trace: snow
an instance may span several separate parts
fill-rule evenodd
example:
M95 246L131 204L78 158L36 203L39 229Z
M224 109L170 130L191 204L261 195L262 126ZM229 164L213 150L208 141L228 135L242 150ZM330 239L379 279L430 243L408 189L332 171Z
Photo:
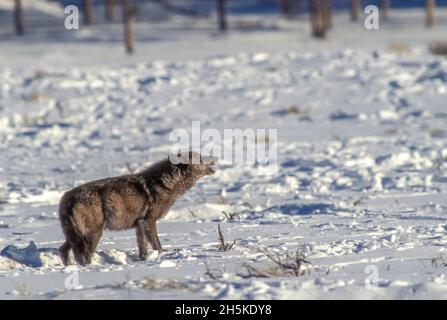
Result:
M22 4L23 10L32 11L36 11L44 14L56 16L60 16L62 7L59 3L55 2L51 2L44 0L22 0ZM14 8L14 0L0 0L0 10L8 11L12 11Z
M256 32L235 28L223 36L213 32L214 18L193 19L174 14L168 21L138 23L137 36L148 30L133 57L124 57L119 39L121 26L103 24L64 35L59 39L30 34L19 40L11 36L0 43L0 298L11 299L27 297L53 299L93 298L230 299L432 299L447 299L447 282L445 276L447 233L447 140L445 103L447 96L446 59L428 54L426 44L442 35L447 11L440 10L439 27L429 32L423 29L423 13L415 10L394 10L394 20L375 33L352 27L346 14L338 13L329 41L315 41L308 38L307 20L287 21L268 14L258 23L278 27ZM278 128L278 172L261 172L262 167L220 164L215 175L205 178L176 203L167 217L158 223L164 253L153 252L147 261L138 261L134 230L104 234L90 267L64 268L56 252L63 240L56 209L61 194L74 186L94 179L134 172L166 155L169 131L176 128L190 128L192 120L200 120L202 128ZM300 251L313 266L301 277L276 276L268 278L246 277L245 264L263 270L273 264L259 248L275 253ZM227 253L219 250L217 228L219 223L227 243L237 242ZM389 46L397 41L406 44L408 51L396 51ZM230 26L244 22L244 16L230 15ZM188 25L187 33L177 26ZM369 276L377 270L377 279ZM373 286L364 285L373 278Z

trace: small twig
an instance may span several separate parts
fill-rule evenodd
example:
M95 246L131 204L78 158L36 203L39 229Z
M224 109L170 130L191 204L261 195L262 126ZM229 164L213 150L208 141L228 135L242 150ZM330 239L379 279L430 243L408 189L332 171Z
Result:
M236 243L236 240L237 239L233 240L232 244L229 246L227 250L231 250Z
M188 210L192 217L196 218L196 216L194 212L189 208L188 209Z
M225 240L220 228L220 226L218 223L218 229L219 241L220 245L219 249L225 251L226 243L225 245Z
M218 280L221 276L222 275L217 275L214 273L212 271L209 267L207 262L205 260L203 261L206 269L205 275L207 275L210 279L214 280Z
M228 251L233 247L236 242L236 240L232 241L234 242L230 244L226 243L222 232L220 226L220 224L218 224L218 228L219 242L219 250L224 251Z
M362 203L364 199L365 201L366 197L365 195L362 195L360 198L353 202L353 206L356 206Z
M230 218L226 212L227 211L222 211L222 214L228 219L226 220L230 220Z
M226 218L229 221L234 221L236 216L237 218L239 215L240 214L236 212L232 213L227 213L226 211L222 211L222 213Z
M252 204L248 202L245 202L241 204L241 205L246 207L250 209L253 209L253 205Z

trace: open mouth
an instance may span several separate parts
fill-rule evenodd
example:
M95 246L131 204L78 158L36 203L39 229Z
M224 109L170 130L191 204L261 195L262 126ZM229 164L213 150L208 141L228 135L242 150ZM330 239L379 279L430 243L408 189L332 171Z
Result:
M212 163L208 165L207 170L208 168L208 174L213 174L215 173L215 169L214 166L216 162L212 162Z
M205 156L207 157L202 157L202 159L203 163L207 164L207 174L209 174L210 175L215 173L215 171L214 167L218 160L218 158L211 156Z

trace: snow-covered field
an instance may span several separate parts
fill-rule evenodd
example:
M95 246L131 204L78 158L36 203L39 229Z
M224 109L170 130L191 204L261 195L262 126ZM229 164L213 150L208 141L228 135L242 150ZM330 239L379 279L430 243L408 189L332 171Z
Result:
M395 12L396 18L375 33L352 27L344 14L336 17L335 29L326 43L310 40L306 21L283 21L274 16L264 17L261 24L275 26L259 32L236 29L222 37L211 31L214 20L207 18L197 21L183 17L156 23L138 24L137 33L149 29L133 58L124 57L119 39L120 26L99 25L65 37L75 41L62 46L60 42L31 35L24 37L32 42L5 36L0 46L0 298L85 299L91 298L198 299L372 299L447 298L447 172L447 60L427 53L426 41L444 36L443 25L429 32L413 21L423 21L422 11ZM258 166L218 165L216 174L202 180L175 204L169 215L159 223L160 240L167 251L160 255L153 253L146 262L137 261L135 232L105 232L92 265L76 269L63 267L56 251L63 239L57 216L57 205L62 192L89 180L137 171L165 154L169 147L168 135L174 128L190 128L192 120L200 120L202 128L278 128L278 173L266 176ZM247 277L247 265L265 273L274 265L265 252L293 255L298 249L312 265L304 264L305 274L298 277L278 273L267 278ZM219 223L227 242L236 244L227 253L219 250L217 227ZM447 20L447 11L441 11L440 23ZM159 40L149 39L158 32Z

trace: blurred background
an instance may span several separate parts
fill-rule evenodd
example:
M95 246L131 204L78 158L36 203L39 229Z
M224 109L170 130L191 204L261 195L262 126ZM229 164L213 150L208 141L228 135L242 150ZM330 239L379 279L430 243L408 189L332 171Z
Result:
M95 65L105 63L163 60L172 61L181 61L242 52L282 52L286 51L303 52L351 48L372 49L387 49L402 53L418 48L425 48L437 53L445 54L447 18L447 0L284 0L60 0L0 0L0 66L10 66L28 64L32 66L49 64L78 65ZM379 30L367 30L364 26L365 17L364 8L369 5L376 5L381 9ZM75 5L79 8L79 30L67 30L64 26L65 15L64 6Z

